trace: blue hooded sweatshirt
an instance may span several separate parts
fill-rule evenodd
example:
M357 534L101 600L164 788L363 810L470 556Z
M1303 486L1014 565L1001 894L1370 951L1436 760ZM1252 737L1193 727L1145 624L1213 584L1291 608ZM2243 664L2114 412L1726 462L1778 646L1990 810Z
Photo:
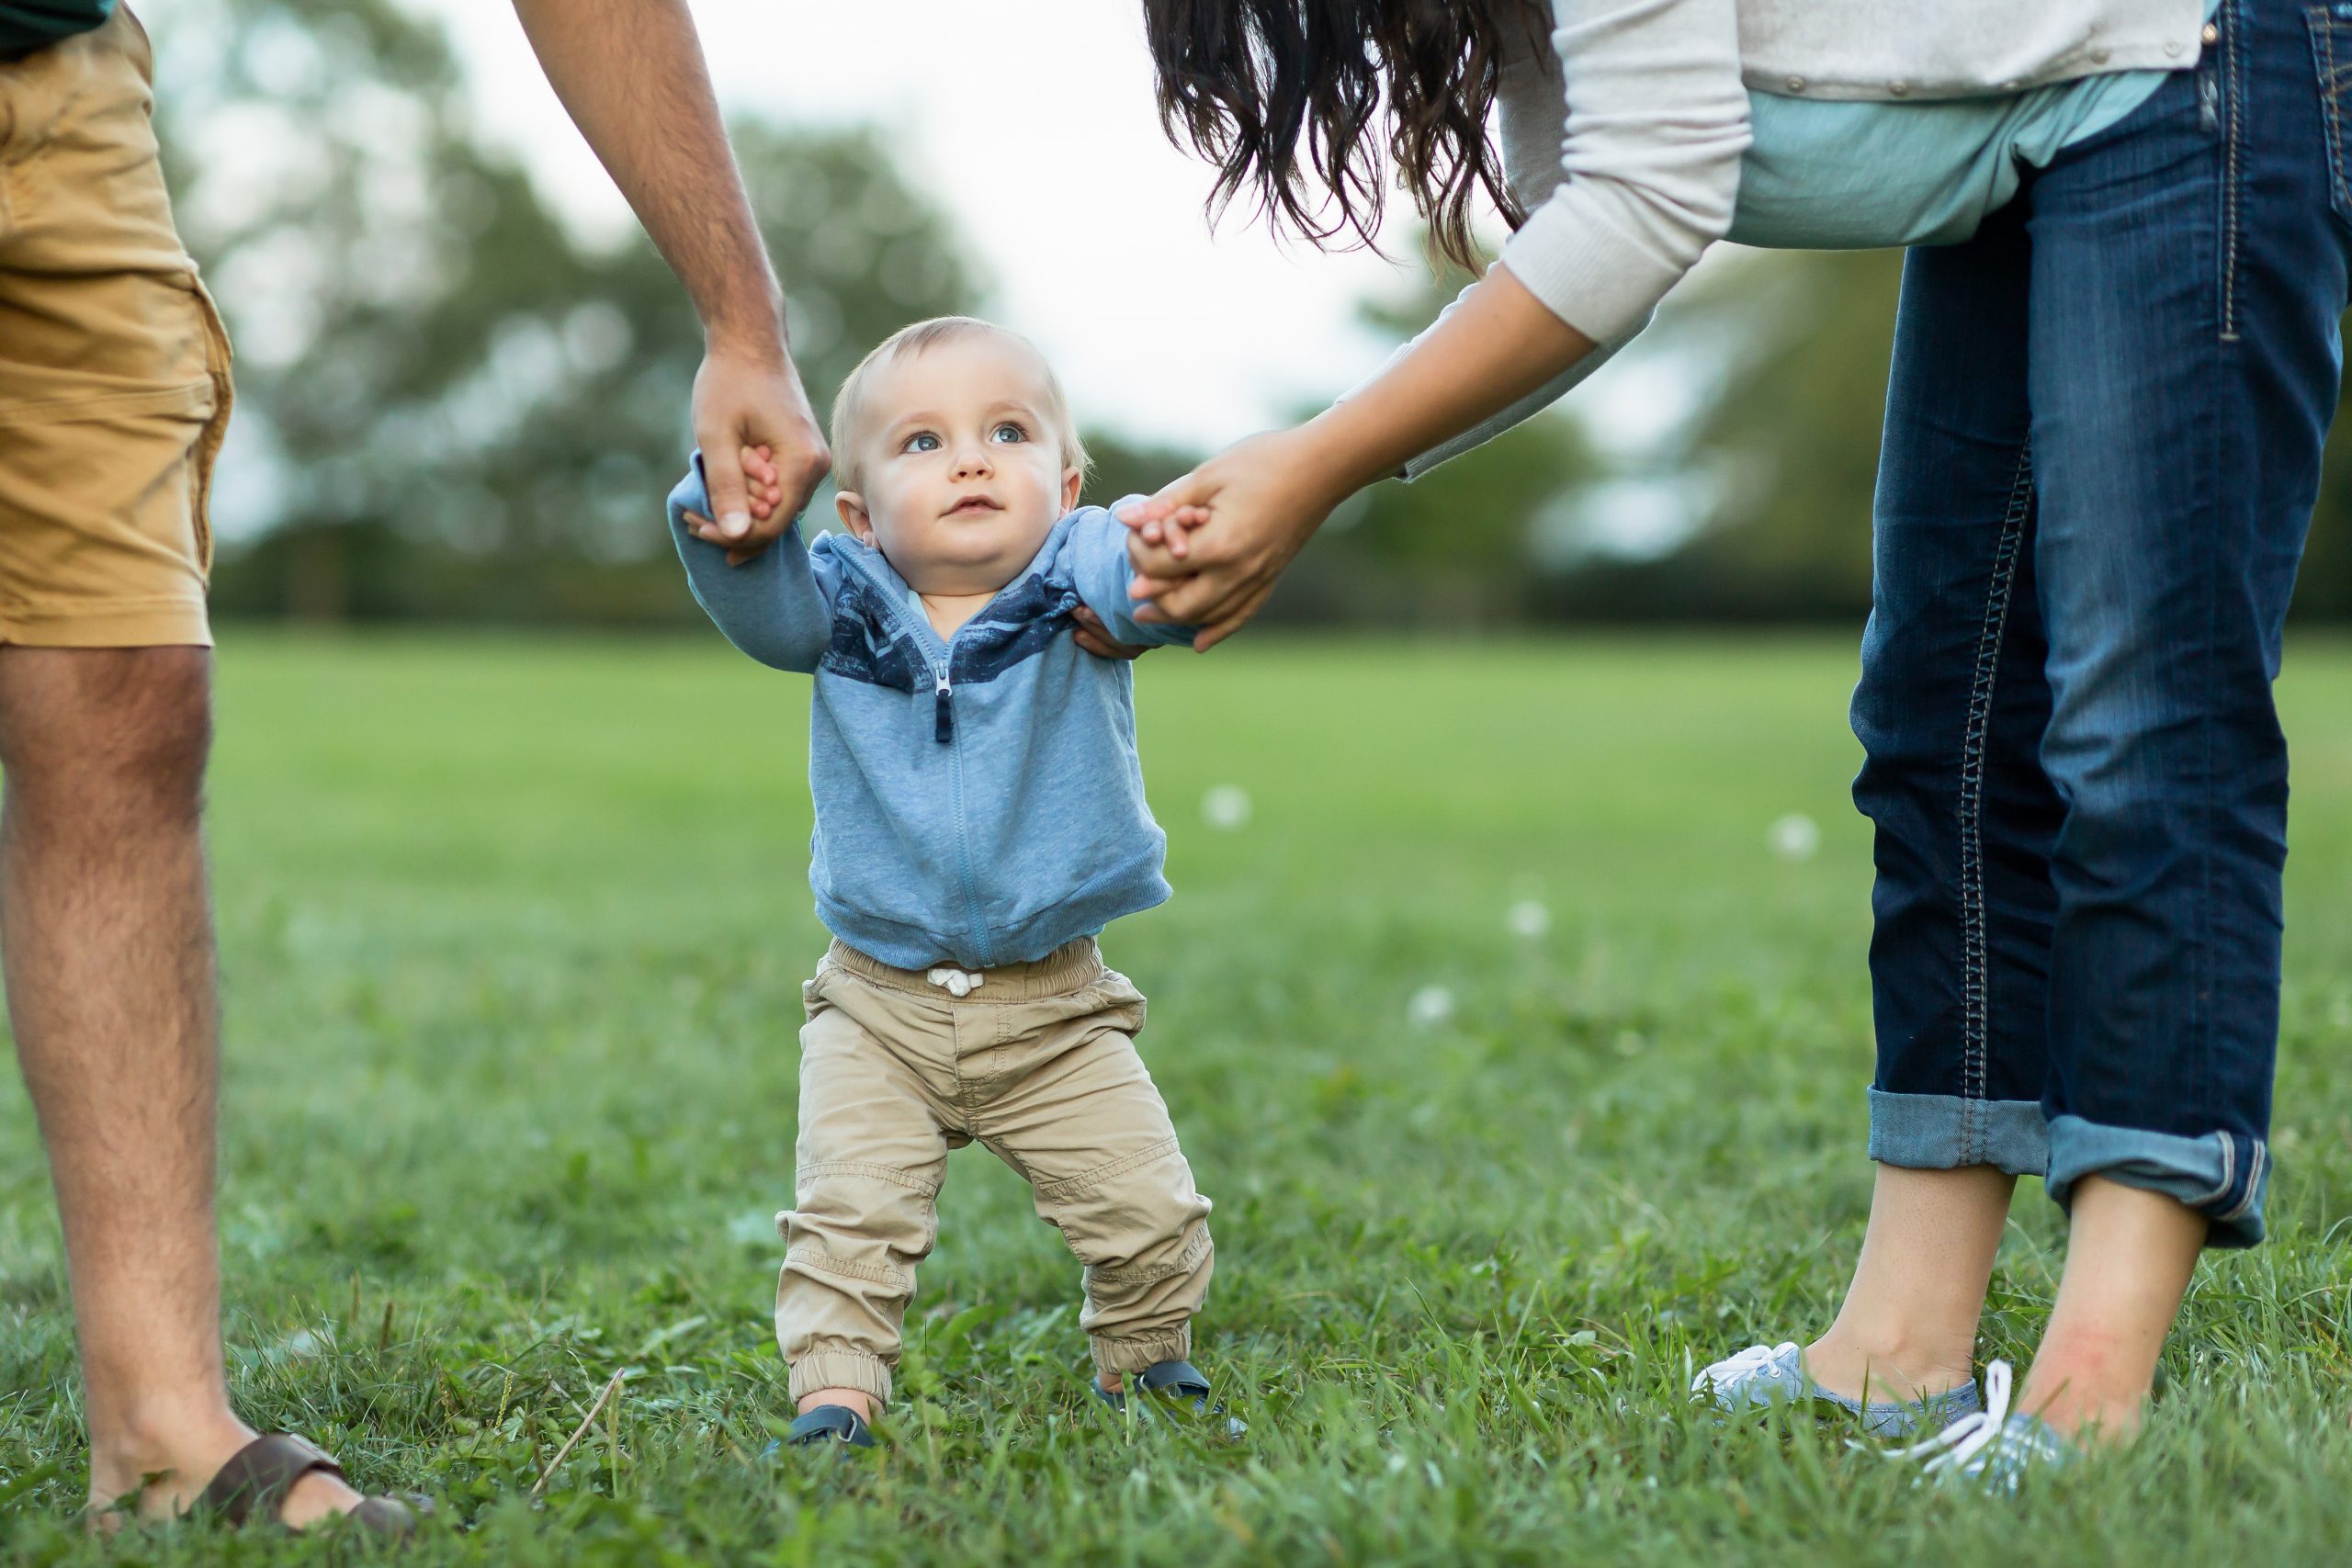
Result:
M820 919L846 944L905 969L948 962L973 970L1035 959L1170 896L1162 871L1166 838L1147 807L1136 745L1131 664L1084 653L1069 636L1073 611L1091 607L1115 639L1136 645L1190 642L1192 629L1135 621L1125 526L1102 507L1084 507L1057 521L1033 561L966 625L943 642L912 591L875 547L829 532L804 548L797 524L773 547L740 568L686 529L684 513L710 513L698 458L667 502L672 530L695 598L734 647L774 669L814 674L808 775L815 808L810 877Z

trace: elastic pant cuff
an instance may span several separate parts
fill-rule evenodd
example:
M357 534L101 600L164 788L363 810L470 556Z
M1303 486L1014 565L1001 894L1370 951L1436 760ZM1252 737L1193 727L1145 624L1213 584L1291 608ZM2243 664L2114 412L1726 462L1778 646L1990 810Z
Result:
M2250 1248L2265 1237L2264 1210L2271 1166L2265 1140L2222 1131L2195 1137L2095 1123L2075 1115L2060 1115L2050 1122L2051 1158L2046 1187L2052 1198L2068 1209L2076 1185L2085 1177L2097 1175L2122 1185L2171 1196L2210 1220L2207 1246L2222 1249Z
M1190 1359L1190 1334L1189 1324L1171 1329L1132 1337L1092 1337L1090 1342L1097 1371L1126 1375L1139 1373L1160 1361Z
M1869 1157L1877 1162L1904 1168L1948 1169L1990 1165L2012 1175L2041 1175L2050 1164L2050 1134L2040 1102L1890 1092L1872 1087L1868 1091L1870 1113Z
M866 1393L879 1404L888 1403L892 1387L891 1369L879 1358L864 1351L833 1349L812 1352L793 1362L789 1370L789 1398L795 1403L817 1390L838 1388L855 1390Z

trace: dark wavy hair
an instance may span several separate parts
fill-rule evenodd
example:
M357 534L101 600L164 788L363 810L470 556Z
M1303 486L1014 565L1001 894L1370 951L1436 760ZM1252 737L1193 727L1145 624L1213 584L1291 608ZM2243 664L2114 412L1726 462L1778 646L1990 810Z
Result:
M1274 223L1322 246L1347 233L1371 246L1385 209L1384 150L1428 227L1434 250L1470 271L1479 267L1468 211L1474 194L1483 190L1515 229L1526 217L1510 195L1487 126L1510 29L1537 38L1549 28L1549 8L1535 0L1143 0L1161 124L1172 141L1186 143L1220 169L1209 203L1213 215L1244 194Z

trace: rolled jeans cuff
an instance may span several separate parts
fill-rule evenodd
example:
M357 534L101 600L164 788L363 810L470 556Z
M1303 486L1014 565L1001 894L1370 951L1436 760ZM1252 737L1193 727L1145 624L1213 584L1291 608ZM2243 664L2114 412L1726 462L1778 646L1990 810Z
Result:
M800 1399L819 1390L839 1388L854 1390L867 1394L879 1404L888 1404L893 1384L890 1368L877 1357L865 1351L831 1349L812 1352L794 1361L789 1368L788 1394L796 1405Z
M1870 1111L1869 1156L1876 1162L1905 1168L1946 1169L1991 1165L2011 1175L2042 1175L2049 1164L2051 1139L2039 1100L1996 1100L1952 1096L1897 1093L1871 1088L1868 1090Z
M2075 1187L2085 1176L2098 1175L2120 1184L2172 1197L2210 1220L2207 1246L2225 1249L2253 1247L2265 1237L2264 1208L2270 1170L2267 1144L2262 1140L2223 1131L2190 1137L2101 1124L2073 1115L2060 1115L2050 1122L2051 1156L2046 1187L2052 1199L2069 1208Z
M1128 1375L1141 1372L1162 1361L1189 1359L1190 1350L1190 1332L1189 1325L1132 1337L1094 1337L1090 1340L1095 1367L1102 1372Z

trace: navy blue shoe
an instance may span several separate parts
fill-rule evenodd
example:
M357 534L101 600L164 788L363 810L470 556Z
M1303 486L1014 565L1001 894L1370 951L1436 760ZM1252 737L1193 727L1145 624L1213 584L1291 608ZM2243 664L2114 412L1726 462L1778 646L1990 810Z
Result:
M835 1443L848 1448L871 1449L876 1444L866 1421L854 1411L842 1405L822 1404L795 1418L785 1439L786 1447L801 1448Z
M1193 1417L1204 1419L1225 1416L1225 1406L1216 1399L1209 1381L1186 1360L1161 1361L1125 1380L1154 1398L1135 1407L1137 1415L1148 1417L1155 1405L1170 1411L1183 1410ZM1129 1407L1126 1393L1103 1389L1098 1374L1089 1377L1089 1387L1102 1403L1114 1411L1125 1413ZM1247 1432L1247 1425L1237 1418L1225 1419L1225 1436L1237 1438Z

